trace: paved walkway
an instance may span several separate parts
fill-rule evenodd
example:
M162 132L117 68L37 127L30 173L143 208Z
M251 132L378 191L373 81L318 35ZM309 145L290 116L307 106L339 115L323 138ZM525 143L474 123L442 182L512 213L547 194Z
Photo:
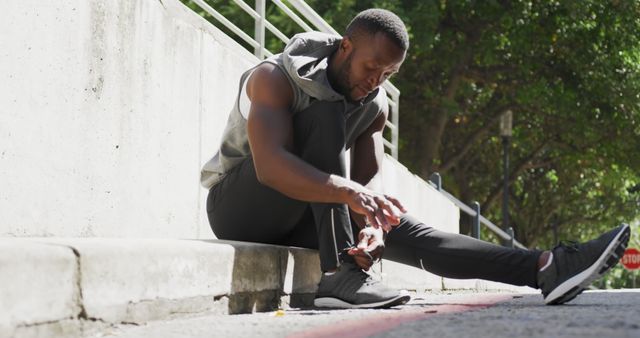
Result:
M640 289L633 290L595 291L586 292L569 304L561 306L544 306L540 294L456 293L425 294L417 295L406 305L395 309L375 310L299 310L241 315L206 315L169 321L152 322L142 326L118 326L102 333L106 337L154 337L163 338L186 337L334 337L338 336L353 337L552 337L640 337Z

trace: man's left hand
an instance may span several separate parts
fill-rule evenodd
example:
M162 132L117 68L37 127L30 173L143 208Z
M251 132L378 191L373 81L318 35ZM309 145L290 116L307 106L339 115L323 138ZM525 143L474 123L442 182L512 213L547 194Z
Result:
M384 249L384 233L381 227L376 228L372 227L364 227L359 233L359 241L357 247L349 249L348 254L354 257L356 264L364 270L368 271L374 262L381 259Z

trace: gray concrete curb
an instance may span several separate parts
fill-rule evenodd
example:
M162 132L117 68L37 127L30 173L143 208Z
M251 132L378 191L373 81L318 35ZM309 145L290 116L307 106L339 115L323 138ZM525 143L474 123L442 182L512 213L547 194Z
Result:
M313 250L228 241L181 240L170 239L31 238L27 239L0 239L0 280L3 284L0 293L0 337L25 336L76 335L83 330L80 322L109 323L138 323L192 313L211 311L219 313L238 313L269 310L279 307L306 305L313 296L319 275L319 264L317 253Z
M152 320L172 318L194 313L211 312L225 314L267 311L279 308L310 306L320 276L319 261L315 250L240 242L212 240L143 239L117 238L0 238L0 314L0 337L33 336L82 336L96 327L122 323L142 323ZM420 291L448 289L450 284L458 289L532 291L501 284L472 280L451 282L418 269L391 262L384 261L374 269L384 282L393 287Z

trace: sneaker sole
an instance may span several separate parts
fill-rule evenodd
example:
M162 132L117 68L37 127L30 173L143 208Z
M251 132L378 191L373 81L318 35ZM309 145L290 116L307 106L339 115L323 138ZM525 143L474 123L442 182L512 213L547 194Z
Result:
M410 299L409 293L403 290L399 296L389 299L383 301L370 303L360 304L353 304L349 303L337 298L330 297L326 297L316 298L314 301L314 306L324 308L346 309L369 308L388 308L394 306L402 305L408 302Z
M544 298L545 304L550 305L557 305L565 303L573 299L587 288L594 281L598 279L602 276L610 269L616 265L624 252L630 236L630 229L628 224L625 224L603 252L596 262L578 274L561 284Z

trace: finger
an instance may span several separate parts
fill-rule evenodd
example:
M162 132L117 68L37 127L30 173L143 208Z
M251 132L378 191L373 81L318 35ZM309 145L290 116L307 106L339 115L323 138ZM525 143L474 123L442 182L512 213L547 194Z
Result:
M389 231L391 226L387 220L387 218L384 213L383 209L379 208L378 208L375 215L377 220L385 231Z
M375 240L373 241L371 241L365 250L369 253L371 253L381 247L384 247L384 245L382 242Z
M374 244L369 246L365 252L370 255L372 261L379 259L384 251L384 245L376 244Z
M383 228L384 231L388 233L389 232L392 230L392 224L390 223L388 223L386 227Z
M365 250L366 252L370 253L380 248L384 249L384 242L380 240L371 240L373 241L369 241L369 244Z
M384 245L384 230L382 229L375 229L371 227L361 230L361 232L367 232L369 235L369 239L367 244L367 248L375 243L375 245L380 245L380 244Z
M362 231L360 233L360 239L358 245L357 243L357 248L361 250L365 250L368 246L369 241L371 237L371 236L369 233Z
M393 205L389 200L387 200L385 196L376 196L375 199L376 203L378 207L383 209L391 215L395 217L399 217L400 216L400 212L398 208Z
M380 225L376 219L375 216L375 209L371 206L367 205L364 209L365 209L365 215L367 220L367 224L372 226L377 229Z
M385 216L387 219L387 221L391 227L399 225L401 219L398 217L389 214L387 213L389 212L385 211Z
M385 210L385 215L387 218L387 220L391 226L396 226L400 224L401 220L401 214L398 208L397 208L393 205L391 205L391 207L396 213L397 214L393 214L387 213L389 212Z
M407 212L406 208L402 205L400 201L394 197L387 195L385 195L385 198L395 205L394 206L404 213L406 213Z
M377 234L372 234L370 238L369 239L369 243L367 244L367 248L368 247L375 244L376 245L383 245L384 247L384 241L380 235L376 233Z
M367 252L368 246L363 247L365 248L355 247L351 248L347 251L351 256L358 257L364 257L370 259L374 259L368 251Z
M399 224L401 214L400 210L394 205L390 202L384 198L377 197L376 201L377 201L379 209L382 211L382 217L384 217L384 221L382 222L383 226L388 226L386 227L390 228L385 230L389 231L392 224L395 225Z
M378 213L379 208L378 204L375 199L376 198L371 197L367 200L368 204L368 209L371 213L371 222L370 224L376 229L382 226L383 226L383 220Z
M389 201L402 212L407 212L406 208L403 205L398 199L394 197L389 195L385 195L385 198Z
M367 235L367 237L360 240L360 242L358 242L357 248L360 250L366 250L369 245L369 238Z

